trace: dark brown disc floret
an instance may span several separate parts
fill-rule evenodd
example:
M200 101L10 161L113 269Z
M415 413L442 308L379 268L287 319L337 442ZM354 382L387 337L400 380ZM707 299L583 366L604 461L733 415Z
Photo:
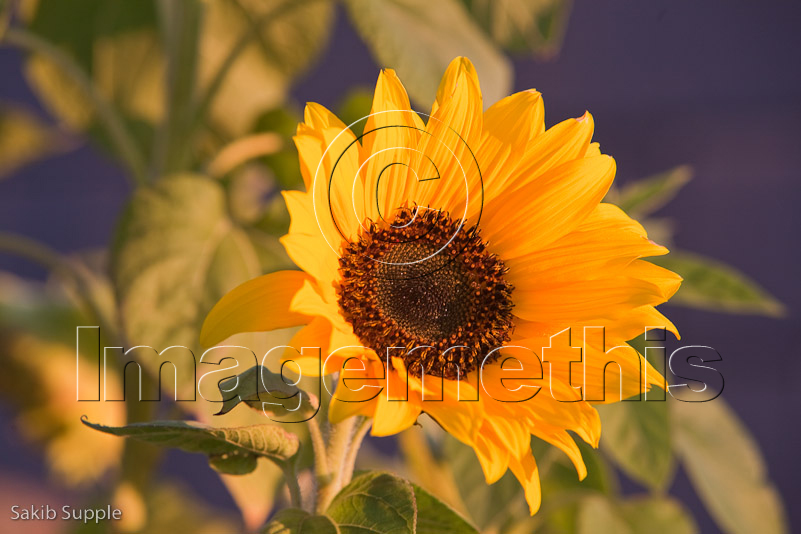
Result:
M497 359L498 351L492 351L509 341L512 330L512 286L503 278L508 269L497 256L490 253L475 227L467 229L443 212L420 208L404 208L399 211L392 223L370 223L361 231L358 241L347 245L340 259L339 303L344 315L363 344L374 350L385 360L388 354L402 357L409 372L418 376L423 372L428 375L453 379L461 377L478 367L489 353L488 362Z

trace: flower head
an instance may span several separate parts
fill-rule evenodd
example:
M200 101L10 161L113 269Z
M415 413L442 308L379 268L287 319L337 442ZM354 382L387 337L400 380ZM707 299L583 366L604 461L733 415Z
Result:
M284 192L292 223L282 243L300 271L280 271L249 281L226 295L208 315L201 341L210 346L235 333L303 325L290 344L295 348L320 347L326 362L323 372L342 371L328 415L334 422L360 413L373 418L373 435L391 435L412 426L422 413L428 414L448 432L474 449L489 483L511 470L523 485L532 514L540 505L539 477L529 442L532 434L560 448L570 457L582 479L587 471L571 432L596 447L600 436L600 421L593 403L622 400L665 381L634 349L618 348L612 357L605 352L652 327L675 328L654 306L666 301L677 289L681 278L640 258L668 252L648 239L643 228L617 207L601 202L614 178L616 164L591 141L594 125L590 113L545 129L542 97L535 91L520 91L484 110L477 75L468 59L456 58L445 73L429 116L412 112L406 92L394 72L386 69L379 76L371 111L359 136L321 105L309 104L295 138L306 190ZM289 354L307 373L320 369L319 356ZM345 375L363 385L380 385L381 392L342 383ZM599 338L591 335L587 327L604 328Z

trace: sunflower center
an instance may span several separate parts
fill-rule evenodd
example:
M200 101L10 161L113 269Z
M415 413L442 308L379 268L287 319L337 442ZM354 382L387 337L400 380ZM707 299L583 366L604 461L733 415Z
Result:
M357 242L348 245L340 260L341 281L338 290L339 302L344 315L363 344L381 355L401 356L409 372L417 375L421 373L449 379L461 377L478 367L489 353L488 362L498 358L496 349L509 340L512 329L512 286L504 280L506 268L501 260L488 251L476 228L466 230L444 213L423 209L415 210L403 208L391 224L370 224L361 233Z

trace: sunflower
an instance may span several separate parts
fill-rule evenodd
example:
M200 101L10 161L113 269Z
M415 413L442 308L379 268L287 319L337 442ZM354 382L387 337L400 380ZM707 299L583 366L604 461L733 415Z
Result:
M680 277L641 258L668 252L647 238L644 228L616 206L601 202L615 177L615 162L591 142L594 126L590 113L545 129L542 96L534 90L515 93L484 110L477 75L469 59L457 58L447 68L430 115L412 112L405 88L389 68L379 75L370 116L349 128L323 106L309 103L295 138L306 191L283 192L292 222L281 243L300 270L273 272L245 283L227 294L208 314L200 339L208 347L240 332L303 326L289 344L297 350L287 354L305 373L324 372L340 371L339 382L328 409L333 423L358 414L372 418L372 435L392 435L412 426L424 412L448 432L474 449L489 484L510 469L522 484L532 515L540 506L540 481L531 446L532 434L565 451L582 479L587 472L573 434L595 447L600 439L600 421L594 403L611 402L643 393L653 384L665 388L665 379L625 342L649 327L677 330L655 307L670 298L680 285ZM588 327L602 328L601 336L590 336Z

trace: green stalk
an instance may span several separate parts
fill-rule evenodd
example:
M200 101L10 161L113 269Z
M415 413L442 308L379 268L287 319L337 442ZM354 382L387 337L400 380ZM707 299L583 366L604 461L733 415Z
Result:
M307 422L310 438L314 453L314 465L315 473L321 474L328 472L328 467L326 445L320 426L315 417L313 417Z
M345 466L345 460L351 445L356 418L351 417L335 425L329 425L329 438L326 450L327 470L323 473L316 473L318 487L315 511L323 514L342 487L343 473Z
M360 448L364 439L372 426L372 420L366 417L362 417L356 426L356 430L348 451L345 457L344 467L342 474L341 486L343 487L350 483L354 472L356 459Z
M293 459L286 463L283 468L285 479L290 495L291 506L295 508L302 508L302 498L295 465L296 459Z
M166 73L165 94L166 110L154 140L151 175L155 180L165 174L185 169L192 145L186 140L195 131L189 128L194 124L191 118L192 106L197 78L198 46L204 6L197 0L185 0L178 2L171 0L162 0L157 3L162 42L167 64Z

